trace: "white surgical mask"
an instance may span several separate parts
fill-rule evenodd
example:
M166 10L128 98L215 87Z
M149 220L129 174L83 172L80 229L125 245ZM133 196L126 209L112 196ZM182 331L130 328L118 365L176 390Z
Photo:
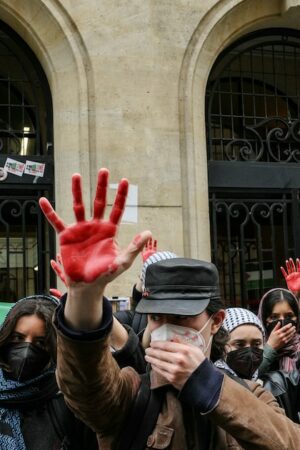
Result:
M172 341L179 337L180 342L191 344L201 348L205 354L210 345L212 340L213 336L211 335L207 344L202 334L205 329L211 320L211 316L203 327L198 331L192 328L167 323L159 327L152 331L151 336L151 341Z

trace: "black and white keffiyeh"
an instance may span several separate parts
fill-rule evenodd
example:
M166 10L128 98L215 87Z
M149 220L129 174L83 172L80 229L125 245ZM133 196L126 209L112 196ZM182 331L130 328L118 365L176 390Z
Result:
M249 310L242 308L236 307L226 309L226 313L224 321L222 325L230 334L233 330L242 325L254 325L259 328L262 334L265 339L265 331L261 321L254 313Z

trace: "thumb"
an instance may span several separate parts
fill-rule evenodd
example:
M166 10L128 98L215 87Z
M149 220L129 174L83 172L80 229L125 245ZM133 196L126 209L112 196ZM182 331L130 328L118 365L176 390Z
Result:
M115 263L118 266L123 268L124 270L130 267L137 256L142 250L145 245L151 236L151 232L147 230L135 236L135 237L124 251L116 258Z

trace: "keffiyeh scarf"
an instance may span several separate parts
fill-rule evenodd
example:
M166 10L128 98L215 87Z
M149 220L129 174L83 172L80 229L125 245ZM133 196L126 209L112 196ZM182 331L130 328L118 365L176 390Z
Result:
M58 389L55 378L55 371L53 367L34 379L23 382L14 381L6 378L2 370L0 368L0 449L11 450L26 450L26 448L21 429L21 413L22 408L35 407L42 402L54 397L58 391Z

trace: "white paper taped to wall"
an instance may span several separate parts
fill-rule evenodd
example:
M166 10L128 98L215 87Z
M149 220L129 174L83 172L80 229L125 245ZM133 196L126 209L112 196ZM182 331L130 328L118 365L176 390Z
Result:
M129 187L128 193L125 210L123 215L122 218L122 223L137 223L138 221L138 187L139 186L130 184ZM118 184L111 183L109 186L110 189L117 190Z

